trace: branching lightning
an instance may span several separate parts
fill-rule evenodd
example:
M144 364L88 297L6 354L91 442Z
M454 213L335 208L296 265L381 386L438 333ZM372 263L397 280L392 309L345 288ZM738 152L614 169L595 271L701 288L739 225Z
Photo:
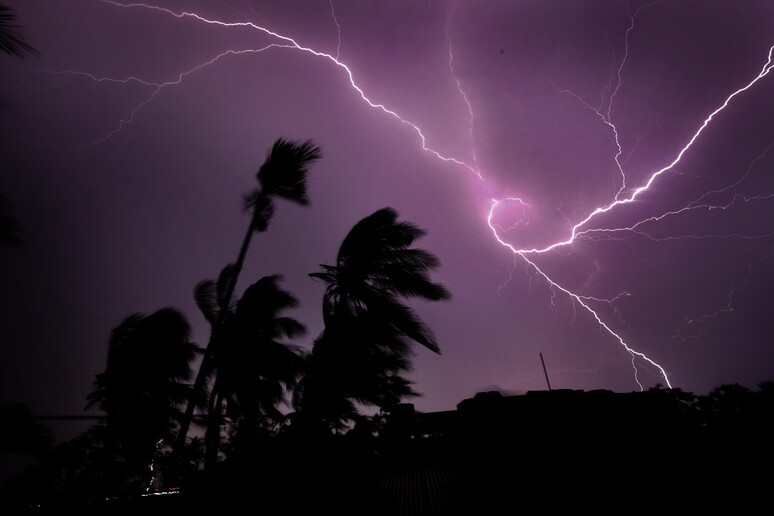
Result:
M96 145L102 143L116 134L122 131L124 127L132 123L137 113L154 100L157 96L165 87L179 85L187 76L213 64L222 58L228 56L260 53L273 48L295 48L290 45L270 44L258 49L230 50L222 52L210 60L195 67L187 71L180 73L176 79L161 83L153 83L145 81L132 77L124 79L104 78L97 78L90 74L85 74L82 72L57 72L60 73L69 73L86 75L95 80L99 81L120 82L125 83L135 81L147 86L153 86L154 88L149 96L132 110L127 118L120 120L117 127L104 136L91 143L90 145Z
M687 340L683 335L685 328L691 325L707 321L723 314L735 311L735 299L737 292L747 284L752 276L754 268L758 266L763 262L774 257L774 246L770 246L766 254L747 266L746 274L740 282L728 292L725 305L713 312L704 314L690 318L685 318L682 324L677 328L676 337L681 340ZM772 234L767 236L774 236L774 232Z
M730 94L721 105L709 114L687 143L679 152L672 162L652 174L643 186L636 188L627 198L619 199L617 194L615 200L606 206L597 208L581 221L573 226L568 239L554 243L544 248L518 248L504 240L500 235L492 221L495 212L501 205L503 201L493 200L489 211L488 222L494 236L500 244L510 249L513 253L521 255L551 286L564 292L590 313L601 327L617 340L624 349L631 354L636 383L642 390L642 385L639 381L637 365L635 361L637 357L658 368L670 388L671 383L665 370L645 355L632 349L620 335L603 322L599 315L579 296L554 282L532 261L527 258L527 254L537 254L546 253L562 246L572 245L580 234L589 233L578 231L600 214L606 213L620 205L631 203L642 193L648 190L659 176L670 170L679 163L683 156L687 152L716 115L726 108L733 98L747 90L771 71L774 46L769 49L767 60L760 73L747 84ZM656 220L688 210L703 207L710 208L709 206L689 204L681 210L644 220L631 227L618 230L631 230L648 221ZM615 132L617 149L616 162L623 175L618 158L621 152L614 124L597 110L586 103L576 96L586 106L594 111ZM771 235L759 235L751 238L757 238ZM711 208L725 208L719 205Z
M445 34L448 50L448 64L451 74L454 79L457 89L467 108L469 117L468 122L468 135L471 142L471 151L473 163L472 171L481 179L483 178L479 169L478 161L476 153L476 147L474 143L474 125L475 117L472 105L454 68L454 57L451 38L449 32L449 27L455 11L457 3L456 0L453 3L446 21L445 30Z
M617 128L611 117L614 101L622 86L624 68L629 58L629 39L639 12L656 3L651 1L632 12L627 4L626 16L629 22L624 31L622 58L611 66L611 77L598 107L593 106L571 91L554 85L557 91L574 97L611 131L615 147L614 160L620 179L620 186L610 202L597 207L575 224L568 219L567 236L543 247L522 247L508 241L505 234L529 222L523 210L530 206L520 197L514 196L492 199L487 216L487 223L495 240L513 254L514 266L508 279L501 289L510 281L519 259L523 260L531 283L534 277L542 279L552 289L551 304L559 291L572 300L573 308L579 306L595 320L601 331L614 339L630 357L635 381L640 389L644 388L640 380L640 367L653 368L668 386L672 386L666 370L652 359L634 348L600 316L590 303L601 303L611 306L620 317L613 303L631 294L623 292L610 299L578 294L555 281L534 262L540 256L574 244L581 238L613 238L613 233L630 232L656 241L668 238L698 238L717 237L760 238L774 236L774 233L758 235L729 234L725 235L684 235L659 239L648 234L643 227L690 211L728 209L738 204L774 198L774 194L751 196L735 195L731 201L724 204L713 204L706 201L710 195L726 192L741 183L750 173L755 164L774 147L774 142L751 163L746 173L736 182L724 188L706 193L679 209L648 217L626 227L614 228L589 227L600 216L632 202L655 185L659 177L673 170L720 112L726 109L734 98L744 93L768 75L774 65L772 61L774 46L769 48L767 59L759 73L741 87L729 94L722 103L707 115L689 139L667 165L651 173L642 185L629 190L624 168L626 163ZM118 123L117 127L94 143L100 143L114 136L134 121L137 114L155 99L163 89L180 84L190 75L228 57L249 54L257 54L274 49L301 51L327 60L345 73L353 90L370 107L379 110L409 127L417 135L422 149L442 161L461 167L475 174L485 185L485 180L480 171L474 141L474 126L475 118L473 106L456 72L450 27L457 3L452 5L446 20L445 33L448 51L448 68L460 97L467 107L467 127L471 145L472 162L443 155L429 146L425 135L419 126L380 103L371 99L358 84L352 71L340 58L342 28L336 16L333 0L329 0L331 17L337 29L337 43L335 55L302 46L293 38L270 30L265 22L260 25L249 21L229 22L208 18L194 12L182 12L142 2L122 3L115 0L97 0L117 8L151 10L163 15L231 29L247 29L260 32L277 41L257 49L227 50L167 81L151 81L132 76L121 79L96 76L87 72L61 71L55 73L77 74L98 82L134 83L151 89L150 94ZM514 203L522 210L521 216L508 225L495 221L497 214ZM729 296L729 308L736 288Z
M522 254L545 253L562 246L567 246L573 244L581 228L587 225L600 214L606 213L619 206L631 203L644 192L648 191L659 176L669 171L682 160L684 154L688 151L714 118L729 105L732 99L751 88L756 83L768 74L774 66L772 62L772 55L774 51L774 45L769 50L767 60L760 73L747 84L730 94L721 105L709 114L687 143L681 149L673 160L667 165L651 174L645 184L635 189L629 196L622 199L617 199L605 206L597 208L579 222L572 227L569 237L564 240L556 242L543 248L518 249L512 245L505 242L495 235L499 242L513 251ZM490 210L490 221L493 212L498 206L500 202L494 202Z
M341 43L342 43L341 38L341 27L335 13L334 2L333 0L329 0L331 11L331 16L336 26L337 32L337 45L335 59L338 61L340 57Z
M355 81L353 73L349 67L334 56L330 54L302 46L292 38L272 31L264 27L251 22L227 22L210 19L195 13L185 11L178 13L170 9L145 3L129 3L125 4L111 0L99 0L100 2L122 8L140 8L154 10L181 19L192 19L202 23L230 28L248 28L256 30L285 42L281 45L270 45L270 47L281 47L306 52L319 57L327 59L345 71L351 86L357 93L363 101L373 108L378 109L412 128L420 138L423 150L430 153L440 160L462 166L478 176L478 171L473 167L460 160L445 156L427 146L426 137L418 126L382 104L371 100ZM118 130L111 133L101 140L107 139L132 120L135 114L153 99L154 95L134 109L128 121L123 124ZM217 59L216 58L196 67L197 70L206 67ZM228 51L223 55L237 52ZM173 84L179 84L178 80ZM192 70L184 75L190 74Z

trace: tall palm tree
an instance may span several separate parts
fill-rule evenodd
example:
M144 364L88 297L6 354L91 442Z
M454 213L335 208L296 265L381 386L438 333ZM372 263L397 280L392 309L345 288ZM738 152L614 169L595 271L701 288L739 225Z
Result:
M254 232L265 232L274 212L273 199L280 198L305 206L309 204L307 193L307 179L308 167L322 157L321 149L309 140L302 142L292 142L281 138L276 140L256 175L259 186L244 197L245 209L252 215L236 261L230 269L225 281L226 288L219 300L220 308L194 386L194 392L201 392L213 366L213 354L220 341L221 326L230 311L229 306ZM196 400L192 397L189 401L180 429L175 447L177 451L182 450L196 407Z
M89 395L87 409L96 406L106 412L110 452L114 457L126 466L126 475L144 477L161 441L172 438L177 421L181 414L180 410L189 396L190 387L187 383L192 377L191 363L198 347L190 341L190 327L185 317L177 309L167 307L149 315L132 314L112 331L106 370L97 376L95 383L97 389Z
M436 353L440 352L432 332L403 301L405 297L437 302L451 297L446 288L430 280L429 271L439 265L438 258L426 251L409 247L426 232L411 223L397 221L398 214L393 208L384 208L363 219L353 227L342 243L334 266L322 265L322 271L309 275L327 283L323 304L325 329L315 342L309 361L308 370L294 394L296 408L313 420L322 422L329 428L338 429L357 416L357 404L385 407L417 394L403 374L411 370L411 343L419 344Z
M301 373L303 359L298 348L282 341L299 337L305 333L305 327L294 319L281 314L286 310L296 307L298 303L293 295L279 287L280 275L264 276L249 287L227 315L221 318L221 341L214 353L211 373L214 378L209 400L206 443L207 447L206 467L211 472L218 455L221 421L224 407L238 427L253 428L265 421L278 420L282 416L278 408L286 392L294 386ZM218 285L224 285L223 276L229 274L225 270L217 284L211 281L200 282L196 290L197 303L209 321L217 322L218 300L222 300Z

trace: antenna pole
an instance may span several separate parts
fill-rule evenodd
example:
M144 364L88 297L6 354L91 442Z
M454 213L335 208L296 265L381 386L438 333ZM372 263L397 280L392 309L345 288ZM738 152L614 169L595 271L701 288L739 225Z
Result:
M539 353L541 361L545 376L549 392L550 391L552 390L548 375L542 353L543 352Z

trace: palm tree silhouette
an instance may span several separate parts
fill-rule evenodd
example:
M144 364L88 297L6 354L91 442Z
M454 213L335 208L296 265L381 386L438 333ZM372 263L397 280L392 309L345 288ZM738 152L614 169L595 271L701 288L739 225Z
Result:
M181 408L189 396L190 386L186 384L192 377L191 362L197 350L196 345L190 342L190 327L184 315L175 309L167 307L149 315L132 314L112 331L106 370L97 376L95 383L97 389L88 396L87 409L96 406L107 414L108 444L112 456L126 466L126 471L119 476L139 476L146 484L148 479L144 477L161 441L172 438Z
M15 13L8 7L4 4L0 4L0 51L21 58L38 54L37 50L28 43L26 41L23 35L19 32L22 27L17 24Z
M385 407L399 402L404 398L419 395L412 389L412 383L401 374L410 371L411 343L419 344L436 353L440 352L432 332L402 300L408 298L435 301L450 299L450 293L441 285L430 280L429 271L439 265L438 259L426 250L410 248L414 241L424 235L424 231L410 222L397 222L398 213L393 208L384 208L358 222L342 242L335 266L322 265L322 271L309 275L327 283L323 304L325 328L314 344L307 371L294 395L295 407L313 421L322 422L328 429L340 429L349 421L357 418L357 404Z
M206 318L214 323L221 319L221 342L215 350L211 374L214 378L208 408L205 467L211 472L217 460L221 422L224 406L238 431L257 428L266 422L277 421L283 417L278 408L286 392L294 386L302 370L303 359L298 348L280 341L296 338L306 333L304 326L295 319L281 315L286 310L296 307L298 303L293 295L281 289L278 284L282 277L277 275L263 277L248 288L242 297L224 317L219 317L218 301L223 299L222 287L225 283L223 277L229 274L226 269L217 283L212 281L201 282L196 289L196 300Z
M16 22L16 17L14 12L4 4L0 4L0 51L9 55L21 58L38 54L36 49L27 43L23 35L19 32L21 28ZM22 241L19 235L20 231L18 222L4 196L0 193L0 244L11 246L20 246ZM0 109L4 109L6 105L5 99L0 96Z
M220 341L221 326L230 311L229 307L252 237L253 233L266 231L274 212L273 199L280 198L305 206L309 203L307 195L307 179L308 167L323 156L321 150L309 140L302 142L292 142L281 138L276 140L256 175L259 186L244 197L245 208L252 216L240 249L236 263L228 268L228 272L223 280L225 287L219 299L219 310L194 386L193 392L202 392L213 365L213 354ZM193 396L189 401L175 445L176 451L182 451L197 403Z

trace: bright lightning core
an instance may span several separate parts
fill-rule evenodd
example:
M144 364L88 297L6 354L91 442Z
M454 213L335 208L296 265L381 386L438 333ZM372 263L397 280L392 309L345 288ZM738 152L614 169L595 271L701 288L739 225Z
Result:
M603 332L613 338L631 359L635 381L642 390L638 366L644 366L656 370L666 384L671 387L671 380L665 368L624 339L611 321L606 320L592 304L601 302L612 303L614 300L589 297L573 290L553 279L538 263L541 257L574 246L580 238L593 238L612 233L639 231L644 224L655 222L689 211L700 209L729 208L727 204L714 205L704 201L702 196L678 209L652 215L621 227L595 226L605 215L625 208L647 192L655 190L660 177L674 170L711 124L740 97L766 78L774 65L772 58L773 46L761 60L761 69L739 79L739 86L731 91L698 122L692 135L685 142L675 142L675 153L664 166L650 172L639 186L627 177L626 160L615 119L615 107L630 56L630 36L637 28L637 17L643 11L653 6L652 2L636 9L625 6L626 19L623 43L611 65L611 77L602 94L602 100L597 106L570 90L554 84L555 91L574 99L593 116L612 139L610 157L616 166L619 181L608 200L588 209L584 216L572 220L555 207L542 205L524 197L524 192L512 192L491 201L486 218L492 237L550 286L553 292L566 296L591 317ZM162 89L180 85L188 76L230 56L249 53L258 54L268 51L303 52L325 60L345 75L353 94L367 105L404 124L416 137L418 145L436 159L450 166L475 174L486 191L495 190L488 181L486 171L480 169L476 141L476 102L466 92L464 79L458 72L455 57L455 43L450 24L454 18L456 3L451 5L446 20L446 32L448 75L469 115L467 120L461 121L469 137L469 148L462 156L472 156L472 163L465 158L448 156L433 149L421 127L412 121L410 114L399 113L383 103L374 99L360 86L355 71L346 64L341 56L346 54L346 28L337 16L340 12L333 0L329 0L331 23L335 26L337 38L335 52L330 53L299 44L293 37L270 30L264 22L228 22L193 12L181 11L149 3L124 3L114 0L98 0L117 9L147 10L163 16L221 28L251 30L274 39L273 43L256 48L226 50L186 70L179 71L174 79L165 82L145 80L133 76L125 78L106 78L80 71L66 71L81 74L92 80L139 84L150 89L147 97L140 103L112 130L95 143L114 137L132 123L138 113L152 103ZM556 221L554 227L548 227L548 220ZM243 13L246 19L250 19L249 13Z

